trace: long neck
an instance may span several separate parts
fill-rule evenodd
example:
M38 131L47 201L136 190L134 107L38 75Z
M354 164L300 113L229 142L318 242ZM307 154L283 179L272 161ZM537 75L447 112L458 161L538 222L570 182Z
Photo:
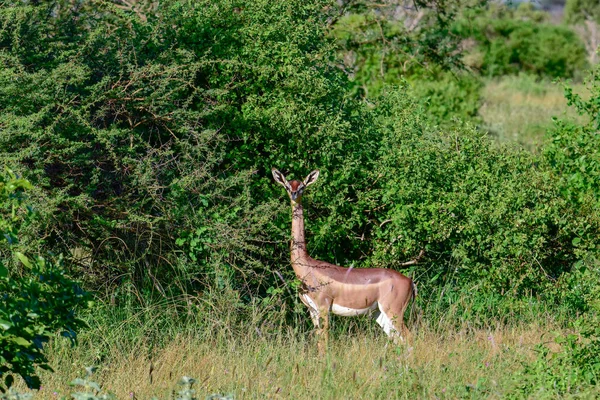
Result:
M297 275L301 275L301 271L307 266L304 263L308 257L306 246L304 224L303 207L301 203L292 203L292 229L291 252L291 260L292 266L297 274Z

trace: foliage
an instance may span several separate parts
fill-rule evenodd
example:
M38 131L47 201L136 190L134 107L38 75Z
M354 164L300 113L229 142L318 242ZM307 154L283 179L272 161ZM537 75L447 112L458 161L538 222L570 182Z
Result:
M560 119L556 119L554 128L549 131L551 142L546 151L546 156L557 176L558 184L565 196L579 206L591 207L592 210L597 210L600 205L600 136L598 132L600 125L600 70L598 66L589 76L587 87L591 96L586 101L569 86L565 84L565 94L569 105L574 107L579 114L587 117L587 123L581 123Z
M586 245L593 246L600 224L593 214L572 210L554 185L550 174L539 166L536 157L526 152L492 146L487 137L467 126L442 134L429 134L413 119L417 111L397 93L389 92L378 101L373 129L384 132L379 155L371 170L372 189L361 193L360 200L374 225L372 230L373 254L368 263L378 266L393 266L413 257L422 249L435 261L426 271L415 268L417 279L423 279L431 286L441 286L449 282L472 291L479 290L488 296L494 293L515 296L545 293L563 273L568 273Z
M21 393L16 390L12 387L9 390L4 393L0 393L0 399L3 400L31 400L33 397L33 395L28 393Z
M570 274L563 275L554 289L555 297L562 306L581 313L572 325L578 333L560 334L555 340L561 347L559 352L553 353L543 345L538 346L539 355L536 361L524 367L517 390L520 395L552 398L572 395L597 396L597 387L600 374L600 334L599 325L600 305L598 301L600 282L597 233L589 231L589 224L598 220L600 202L598 180L599 161L598 156L598 69L591 73L588 86L592 97L584 101L581 96L574 93L571 87L565 86L567 100L581 114L587 116L587 124L564 120L556 120L554 128L548 132L552 141L545 151L545 159L550 165L557 188L579 216L585 216L582 222L571 229L578 234L571 240L581 259L575 265Z
M588 317L577 320L575 324L580 334L558 334L554 340L561 347L560 351L553 353L546 346L541 344L537 346L538 355L536 360L524 365L523 369L516 377L517 384L515 391L516 397L554 398L558 397L573 396L595 397L598 393L597 387L600 376L600 330L597 318Z
M39 388L40 384L35 367L51 370L44 352L44 345L54 334L58 330L62 331L62 335L75 342L77 330L85 326L84 322L76 317L74 309L85 302L86 295L72 280L65 276L60 259L45 259L39 256L29 257L18 251L18 227L32 211L22 206L24 190L32 188L28 181L18 178L9 172L0 177L0 227L3 239L8 243L7 248L0 263L0 377L3 381L0 385L0 391L11 387L14 381L14 375L20 375L30 388ZM9 271L8 265L15 262L11 258L19 259L23 271Z
M80 391L72 392L70 398L77 400L108 400L117 399L113 393L103 391L99 384L92 379L92 375L96 372L97 367L85 367L86 373L85 378L76 378L69 385L80 388ZM197 400L196 392L192 387L196 381L192 378L185 376L178 382L182 389L178 391L175 400ZM0 400L17 400L21 399L26 400L33 398L33 394L21 393L11 388L6 394L0 394ZM229 400L233 397L214 394L207 397L205 399L220 400ZM134 397L132 392L130 397ZM156 396L151 399L157 399ZM169 398L173 398L171 395Z
M591 122L556 120L549 147L539 155L495 144L473 126L452 119L477 120L482 82L476 71L495 76L526 71L541 77L574 77L585 65L585 51L569 28L547 24L547 14L528 7L460 10L463 1L399 3L252 0L92 2L3 1L0 17L0 159L34 183L12 177L2 180L3 206L0 278L0 374L21 374L32 388L39 385L35 367L49 368L42 345L58 329L72 340L83 323L71 312L87 298L62 270L62 259L37 254L65 253L65 266L105 300L90 319L96 327L87 357L99 362L142 342L141 364L182 333L225 356L208 362L218 366L240 348L251 356L234 360L272 373L253 393L278 394L271 380L279 371L288 378L305 365L310 346L289 340L307 337L309 320L297 296L297 282L288 264L290 211L286 195L270 180L270 167L278 167L292 179L318 167L322 177L305 195L310 255L342 266L394 268L410 275L419 283L418 304L434 337L472 332L475 326L493 327L523 315L538 319L538 310L552 309L552 317L582 315L581 337L565 335L556 357L540 347L540 357L523 371L524 380L514 396L535 396L539 387L554 389L550 394L569 395L576 379L584 390L597 380L598 331L593 329L598 306L598 255L600 231L599 95L597 72L591 78L591 99L585 100L567 88L567 100ZM322 390L344 399L359 388L369 397L383 396L390 387L412 388L423 397L443 397L449 381L447 397L494 396L496 383L465 374L454 380L461 367L447 356L434 389L424 387L427 367L406 367L402 350L376 342L370 350L352 336L368 325L361 319L335 323L334 335L345 335L340 355L360 355L371 369L367 377L344 367L355 363L314 364L312 399ZM92 380L88 377L75 381L81 398L108 398ZM536 79L522 77L512 83L528 93L544 90ZM468 359L478 377L485 372L479 348ZM433 365L445 351L437 340L422 347L440 349L422 365ZM25 222L22 192L38 213ZM189 378L178 395L182 398L198 397ZM353 378L340 387L336 367ZM500 356L492 355L497 371L505 372ZM227 380L226 369L205 379ZM404 267L423 250L425 254L418 264ZM214 386L218 393L239 388L235 386ZM381 388L365 388L375 375ZM243 381L254 382L259 374L252 370ZM290 393L303 382L287 380ZM513 362L527 356L515 350ZM277 369L281 360L290 361L284 370Z
M235 288L261 285L258 277L270 263L284 258L284 248L263 244L286 239L288 229L272 200L277 190L266 177L272 166L298 171L323 164L334 170L347 162L343 156L352 116L344 98L345 75L331 64L333 53L325 34L327 15L321 12L325 2L184 2L166 1L144 23L135 15L96 3L93 12L82 9L77 20L52 11L62 3L26 3L2 12L2 61L8 66L1 72L1 158L13 160L42 187L38 201L43 215L38 225L42 245L69 253L91 288L130 282L156 296L167 296L188 289L192 281L199 285L236 279Z
M596 260L588 256L575 264L570 274L566 274L561 277L554 288L555 293L551 295L557 299L557 304L566 309L579 314L586 314L597 315L600 311L600 263Z
M106 400L117 399L114 395L110 393L102 393L102 388L101 390L100 385L91 379L92 374L96 371L96 367L86 367L86 376L83 378L77 378L71 382L72 386L80 387L81 391L76 392L72 393L71 397L76 400Z
M312 256L342 265L401 267L425 248L427 256L409 272L430 291L476 292L493 301L538 295L556 301L548 293L597 242L600 223L591 208L574 208L554 179L559 175L544 159L511 148L497 147L472 127L447 121L453 116L473 119L479 104L480 82L476 76L450 73L416 53L411 55L409 86L389 87L381 82L403 82L394 69L404 63L402 23L385 19L365 5L365 13L341 13L327 1L165 1L143 15L103 3L19 2L0 11L0 59L6 67L0 71L0 159L13 164L36 184L31 200L41 214L27 228L24 249L47 249L66 254L72 272L82 277L89 288L105 293L111 305L127 307L126 313L151 304L173 304L180 298L207 301L216 291L223 294L215 308L235 310L238 319L248 318L250 304L294 291L292 270L288 267L289 209L283 193L268 177L273 165L297 178L318 167L322 179L306 194L307 230ZM433 22L442 10L424 11L414 37L434 41L447 36L451 18L440 25ZM500 20L497 32L525 29L540 33L539 15L523 9L518 20ZM367 100L355 95L358 82L367 82L376 65L381 66L381 44L389 47L383 81L374 82ZM340 53L358 55L353 81L336 64ZM450 50L447 62L452 65L460 55ZM416 75L430 68L431 78ZM482 16L474 26L487 23Z
M478 9L466 11L463 18L459 19L453 27L454 34L474 41L467 50L469 63L474 68L481 70L483 76L496 76L526 72L551 78L562 77L574 77L586 68L587 64L585 46L575 32L569 28L542 22L543 18L526 3L522 3L515 12L506 6L494 4L486 10Z
M474 75L466 73L455 74L450 72L446 72L431 76L413 77L410 81L410 86L413 94L418 102L422 104L428 118L435 123L442 125L449 125L453 123L453 119L457 118L466 121L478 120L479 110L481 103L481 99L482 81Z
M487 2L468 2L462 1L403 4L394 1L381 4L354 2L332 27L331 34L339 44L339 57L350 77L351 90L363 97L372 99L380 95L387 85L400 85L406 80L410 82L416 98L426 106L432 121L438 124L446 124L453 118L471 119L476 116L479 103L479 90L481 85L477 77L462 70L460 43L461 38L453 33L450 28L453 21L467 3L472 7L478 7Z
M352 78L354 89L366 97L377 96L385 84L398 83L402 77L430 73L429 69L433 67L446 70L457 66L459 62L456 52L457 44L456 38L448 31L449 20L436 21L434 10L425 8L420 10L391 3L386 6L363 7L353 12L347 12L333 24L331 34L338 42L340 49L340 57Z
M564 15L565 22L571 24L579 24L587 20L595 21L596 23L600 23L600 4L594 0L567 0L565 4Z

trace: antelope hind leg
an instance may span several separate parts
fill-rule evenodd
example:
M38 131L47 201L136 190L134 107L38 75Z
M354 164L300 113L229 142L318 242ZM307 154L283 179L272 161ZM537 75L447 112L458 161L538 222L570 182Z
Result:
M387 336L393 339L394 343L404 343L404 338L403 336L406 332L406 328L403 323L402 316L396 316L390 313L390 317L386 312L384 312L381 305L379 305L379 314L376 319L376 321L383 329ZM396 329L396 324L400 325L400 329Z

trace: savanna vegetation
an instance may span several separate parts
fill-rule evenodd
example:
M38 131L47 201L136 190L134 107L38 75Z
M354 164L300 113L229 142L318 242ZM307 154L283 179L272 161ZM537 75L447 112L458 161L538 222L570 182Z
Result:
M562 22L526 2L518 6L486 1L401 1L257 0L75 1L0 1L0 206L0 388L3 398L132 398L517 398L596 397L600 375L600 152L599 121L600 77L591 36L581 34L581 20L590 33L597 25L593 3L568 0ZM393 268L415 279L420 290L407 322L415 337L408 345L395 346L367 318L335 319L328 356L318 358L310 318L298 295L299 283L289 265L290 212L287 196L271 179L272 166L296 180L319 168L321 178L305 194L308 246L311 256L344 266ZM403 265L423 253L416 265Z

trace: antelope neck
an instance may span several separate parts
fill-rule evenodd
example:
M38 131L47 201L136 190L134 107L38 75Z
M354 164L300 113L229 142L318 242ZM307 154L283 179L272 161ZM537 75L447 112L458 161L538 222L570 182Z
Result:
M302 262L309 258L306 248L304 225L303 208L301 202L292 202L292 229L291 252L291 264L298 276L304 276L302 272L307 266Z

